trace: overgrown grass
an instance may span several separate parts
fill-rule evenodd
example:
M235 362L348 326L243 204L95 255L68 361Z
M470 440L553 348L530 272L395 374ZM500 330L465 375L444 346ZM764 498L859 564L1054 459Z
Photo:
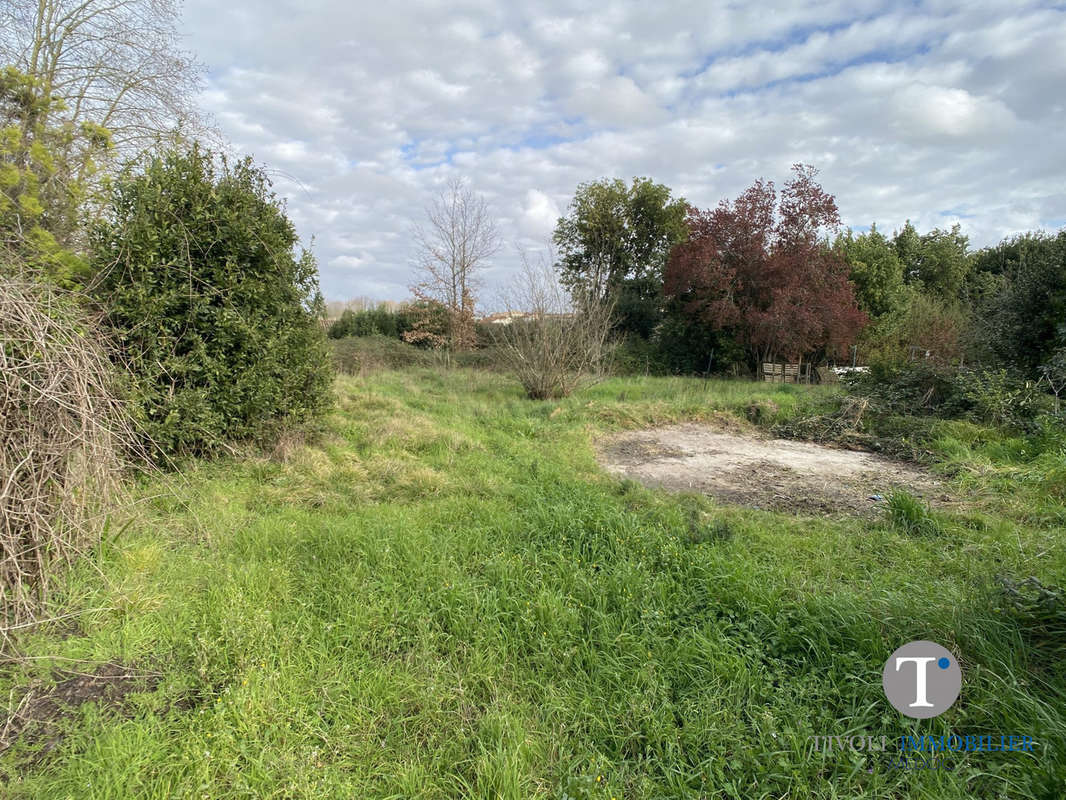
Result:
M162 677L155 689L128 700L121 715L87 705L60 723L65 738L38 762L29 736L0 756L4 797L149 798L500 798L1061 797L1066 743L1064 678L1034 656L1032 637L1055 630L1044 617L1030 628L1004 609L995 575L1036 576L1043 586L1063 585L1066 568L1058 503L1047 483L1064 462L1048 442L1036 457L973 427L944 428L935 443L940 465L971 505L941 515L942 536L910 536L884 521L798 517L719 506L700 496L664 494L604 476L595 462L592 445L608 430L691 419L752 418L769 425L833 402L834 389L668 378L612 379L559 403L527 402L515 382L486 372L413 370L338 380L339 403L323 440L279 461L252 459L195 466L177 486L145 485L140 518L71 577L62 611L79 613L76 635L41 629L21 640L27 660L5 673L3 695L65 668L116 660ZM951 770L889 771L885 759L811 752L811 735L949 733L1033 735L1036 752L950 754ZM918 638L935 640L957 652L964 671L964 694L953 708L933 721L907 721L887 704L879 684L882 665L895 647ZM1017 470L1030 471L1030 510L1021 515L1012 491Z
M491 346L469 351L454 352L433 350L414 346L398 339L379 335L351 336L329 341L332 362L337 372L347 375L364 376L375 371L405 369L415 367L446 369L454 367L468 367L484 369L501 369L503 365L495 346Z
M922 501L908 492L901 490L896 490L889 496L887 507L890 521L894 528L907 535L928 536L938 535L943 532L940 522Z

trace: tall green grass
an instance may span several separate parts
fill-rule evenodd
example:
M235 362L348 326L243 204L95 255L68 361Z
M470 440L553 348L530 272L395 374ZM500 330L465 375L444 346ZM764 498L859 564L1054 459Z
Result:
M892 492L888 499L887 509L889 518L894 528L908 535L927 536L940 535L943 531L940 522L921 500L904 490L899 490Z
M720 506L701 496L666 494L607 477L595 463L594 447L610 430L695 419L771 423L833 401L833 389L670 378L611 379L560 403L527 402L516 382L484 372L411 370L338 380L338 407L323 438L280 459L253 458L194 466L172 486L144 485L137 521L83 564L67 585L62 612L78 614L79 632L61 637L47 628L21 638L28 660L7 670L0 689L11 698L58 667L84 669L111 659L160 676L154 690L128 698L121 714L86 705L59 723L65 738L47 755L26 738L0 756L1 795L18 798L718 798L1061 797L1066 727L1063 679L1036 659L1019 619L1002 611L995 575L1035 575L1046 585L1062 585L1066 573L1061 529L1044 514L1020 519L998 473L1016 468L955 430L952 485L970 501L940 515L941 536L910 536L887 521L798 517ZM809 736L832 734L952 733L1033 735L1037 752L958 755L952 771L891 771L863 756L813 754ZM887 704L880 687L881 667L895 647L917 638L937 640L958 654L964 673L963 697L950 711L926 723L904 719Z

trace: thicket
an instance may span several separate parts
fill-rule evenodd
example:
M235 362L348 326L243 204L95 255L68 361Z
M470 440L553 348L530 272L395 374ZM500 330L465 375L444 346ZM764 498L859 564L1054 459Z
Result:
M406 306L392 311L382 304L375 308L359 310L345 309L339 317L330 324L327 332L330 339L338 339L359 336L380 336L399 339L407 332L413 329L415 315Z
M872 400L880 412L901 415L923 415L942 418L962 418L1024 430L1035 430L1047 422L1064 421L1052 395L1042 389L1037 381L1027 380L1016 372L1001 368L969 367L922 360L898 365L874 364L868 373L849 376L844 381L852 393Z
M329 342L333 365L338 373L353 375L363 375L380 370L389 370L414 368L434 368L467 367L489 370L505 370L505 365L498 349L493 346L455 352L418 347L399 340L378 335L346 337Z
M0 517L0 618L8 625L32 614L46 597L48 586L60 565L65 564L92 544L102 525L132 446L131 432L119 389L120 380L94 320L87 316L76 297L30 276L0 276Z
M197 145L149 156L117 179L106 217L92 229L93 291L132 371L132 401L140 430L159 450L169 455L211 454L236 439L262 440L316 415L328 402L330 377L328 356L318 319L321 307L315 260L309 251L297 249L297 234L263 171L247 159L230 164Z
M562 287L551 263L547 261L527 261L507 300L511 312L523 310L527 315L508 324L495 326L492 331L500 359L517 377L529 398L539 400L567 397L578 388L595 380L605 372L610 358L613 305L611 299L587 287L576 286L568 292Z
M78 295L68 290L80 286L85 278L85 259L74 248L80 238L79 217L88 193L82 177L93 175L95 156L108 147L106 131L58 119L63 103L41 92L38 79L9 67L0 71L0 612L5 639L0 648L7 651L6 628L37 612L58 569L92 544L103 523L129 444L129 426L120 397L120 380L112 365L106 338Z
M869 374L855 378L851 389L870 398L892 413L964 418L1026 430L1064 422L1060 400L1066 388L1066 231L1057 234L1029 233L969 255L965 251L965 240L940 233L919 237L908 227L897 236L901 261L906 253L917 267L906 271L910 276L946 276L931 293L925 284L911 289L912 296L902 309L886 314L874 323L879 339ZM929 268L930 256L920 255L923 243L937 242L934 252L953 267ZM945 256L953 247L955 257Z

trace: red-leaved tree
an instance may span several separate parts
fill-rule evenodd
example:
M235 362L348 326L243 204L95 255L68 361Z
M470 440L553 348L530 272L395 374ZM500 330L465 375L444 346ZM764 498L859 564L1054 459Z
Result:
M745 348L753 366L778 359L812 359L847 348L854 340L868 319L857 306L846 261L827 247L824 234L841 224L835 201L814 179L817 171L808 165L794 165L793 176L778 195L773 183L759 180L731 203L723 200L715 210L689 209L689 239L673 249L664 274L664 291L686 311L713 327L731 329Z

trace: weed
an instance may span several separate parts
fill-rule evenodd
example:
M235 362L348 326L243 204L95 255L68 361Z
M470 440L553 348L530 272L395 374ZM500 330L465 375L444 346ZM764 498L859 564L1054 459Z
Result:
M929 536L938 535L943 532L941 524L938 520L919 499L905 491L897 490L890 494L887 505L887 512L892 526L897 530L905 534L913 536Z

